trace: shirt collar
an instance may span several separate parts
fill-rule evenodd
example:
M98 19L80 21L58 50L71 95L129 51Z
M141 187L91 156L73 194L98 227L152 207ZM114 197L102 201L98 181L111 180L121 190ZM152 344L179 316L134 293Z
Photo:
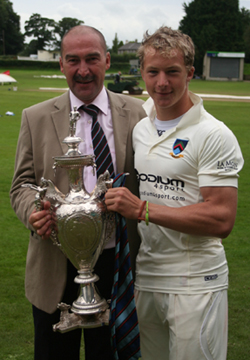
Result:
M92 103L93 104L97 106L106 116L108 112L108 110L109 99L107 93L107 92L105 87L103 86L102 90L94 100ZM71 110L73 110L73 107L76 106L78 110L83 104L84 106L84 102L83 102L75 96L71 90L70 91L70 96Z
M191 109L184 114L179 124L182 124L184 121L187 122L187 120L194 123L197 121L197 117L192 117L189 119L189 115L191 111L192 116L194 114L194 110L195 108L195 112L200 112L200 108L203 104L203 100L197 95L189 91L189 95L191 100L194 104ZM157 117L156 111L153 100L150 96L148 99L142 106L152 123L154 122L155 117Z
M150 96L142 106L144 109L150 120L153 122L156 116L157 116L156 111L154 104L154 102L152 98Z

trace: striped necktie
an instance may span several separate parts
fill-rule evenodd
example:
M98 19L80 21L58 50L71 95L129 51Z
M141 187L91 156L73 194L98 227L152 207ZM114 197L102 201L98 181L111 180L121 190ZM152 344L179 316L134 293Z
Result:
M130 254L129 245L127 237L127 232L126 219L119 214L115 212L116 222L116 242L115 257L114 280L111 296L110 317L109 323L111 332L111 341L114 359L117 360L135 360L141 358L140 347L140 339L138 322L134 294L134 289L130 258ZM113 187L123 186L126 178L126 174L119 174L114 178Z
M115 176L113 164L111 155L108 143L105 135L102 128L99 123L97 118L99 110L95 105L92 104L87 106L85 105L81 106L81 109L87 113L92 117L92 127L91 132L94 151L95 156L95 160L97 168L97 177L102 174L107 170L108 170L112 178Z

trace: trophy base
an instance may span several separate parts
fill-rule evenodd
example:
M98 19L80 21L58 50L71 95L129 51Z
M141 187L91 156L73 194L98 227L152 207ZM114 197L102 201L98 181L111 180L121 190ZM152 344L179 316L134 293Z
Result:
M60 311L61 309L60 318L60 322L52 326L54 332L58 331L62 333L70 331L79 328L94 328L103 326L109 324L109 316L110 312L108 303L105 299L101 297L98 291L95 287L95 282L100 278L95 274L93 274L90 272L86 273L81 273L76 277L74 281L80 285L80 290L78 298L73 302L72 306L64 303L57 304Z
M109 325L109 316L110 312L109 308L104 311L93 314L85 315L81 315L74 313L69 313L70 305L63 303L59 303L58 307L61 311L60 320L57 324L53 325L53 330L54 332L58 331L62 333L68 332L75 329L80 328L94 328Z
M76 277L74 281L80 285L80 293L77 299L73 302L71 310L74 313L80 315L91 315L101 313L105 311L109 306L106 301L99 293L94 283L100 278L95 274L89 273L89 276L81 274Z

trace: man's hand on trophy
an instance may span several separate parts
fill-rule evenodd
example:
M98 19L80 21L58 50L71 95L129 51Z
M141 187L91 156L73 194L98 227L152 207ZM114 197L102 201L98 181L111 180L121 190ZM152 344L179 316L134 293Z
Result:
M38 210L34 209L29 218L29 222L32 226L38 235L42 237L42 239L47 239L50 237L51 233L51 226L53 222L52 215L50 209L51 204L49 201L45 201L44 203L43 201L43 210L39 211Z

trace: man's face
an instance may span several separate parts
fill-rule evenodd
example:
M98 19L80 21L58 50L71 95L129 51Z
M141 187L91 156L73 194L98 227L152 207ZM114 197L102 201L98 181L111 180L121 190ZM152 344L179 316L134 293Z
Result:
M91 32L84 34L86 33L77 34L71 33L66 36L63 41L62 56L60 59L60 69L65 75L69 87L76 97L88 105L90 103L95 99L102 89L106 71L110 66L110 54L104 52L104 48L102 47L100 39L97 34Z
M152 48L146 50L144 61L144 66L142 70L142 76L146 85L147 91L154 101L158 119L161 120L168 120L176 118L185 113L191 106L188 94L188 83L193 78L194 68L191 68L188 72L185 66L183 56L180 50L172 50L172 57L165 57Z

